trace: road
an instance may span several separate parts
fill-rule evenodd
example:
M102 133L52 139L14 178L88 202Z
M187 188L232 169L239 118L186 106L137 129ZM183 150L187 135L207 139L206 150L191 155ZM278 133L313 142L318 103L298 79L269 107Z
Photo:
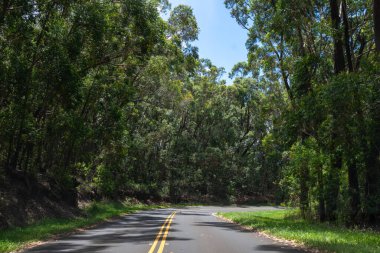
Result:
M244 231L234 224L227 223L211 214L221 211L254 211L276 209L272 207L208 207L192 207L146 211L123 216L119 219L102 224L91 229L24 251L30 253L48 253L61 252L80 253L84 252L115 253L124 253L128 252L139 253L238 253L250 252L273 253L295 253L303 251L286 246L253 232Z

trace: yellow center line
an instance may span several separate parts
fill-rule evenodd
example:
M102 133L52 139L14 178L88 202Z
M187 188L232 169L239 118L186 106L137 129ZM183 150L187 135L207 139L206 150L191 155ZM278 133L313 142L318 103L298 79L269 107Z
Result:
M176 213L177 212L174 212L167 225L166 230L164 234L159 248L157 252L158 253L162 253L165 245L166 240L170 227L171 224L174 217Z
M156 237L154 242L151 247L148 253L153 253L158 242L160 237L161 237L162 233L169 221L175 214L175 212L174 212L169 216L167 217L164 223L161 227L159 232Z

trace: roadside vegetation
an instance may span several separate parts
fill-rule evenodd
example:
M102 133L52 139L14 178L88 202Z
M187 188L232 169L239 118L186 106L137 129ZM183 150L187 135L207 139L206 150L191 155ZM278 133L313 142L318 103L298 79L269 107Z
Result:
M219 215L243 226L257 230L281 239L289 240L313 249L326 250L329 252L344 253L355 253L359 252L366 253L376 253L380 252L380 233L371 230L349 229L343 226L339 226L309 221L301 218L299 212L294 210L283 210L279 211L242 212L219 213Z
M80 228L84 228L117 216L124 214L132 213L138 211L164 207L168 207L168 205L157 205L135 204L116 202L96 202L98 203L93 203L82 209L82 215L75 218L59 219L44 219L34 224L23 227L16 227L3 230L0 231L0 252L2 253L15 251L37 242L47 240L60 234L72 232Z

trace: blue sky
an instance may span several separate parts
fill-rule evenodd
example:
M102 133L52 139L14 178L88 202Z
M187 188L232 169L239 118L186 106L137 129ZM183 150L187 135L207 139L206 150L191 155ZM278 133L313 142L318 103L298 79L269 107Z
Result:
M229 73L233 66L238 62L247 60L247 51L245 45L247 37L247 32L237 24L235 20L231 16L228 9L225 8L223 0L170 0L173 8L181 3L192 7L200 29L199 40L193 43L193 44L199 48L199 54L201 58L209 58L216 66L225 68L227 73ZM226 73L225 78L229 83L227 74Z

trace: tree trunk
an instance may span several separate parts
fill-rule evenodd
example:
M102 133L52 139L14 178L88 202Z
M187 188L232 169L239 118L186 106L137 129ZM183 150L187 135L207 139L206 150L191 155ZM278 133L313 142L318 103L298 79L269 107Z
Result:
M337 74L344 71L345 69L345 65L344 54L342 38L340 29L341 27L341 19L339 15L339 5L338 0L330 0L331 18L333 31L334 49L334 69L336 74Z
M318 197L319 207L318 209L319 219L322 223L323 222L326 220L326 212L324 194L324 189L323 174L323 170L322 166L319 166L318 171Z
M309 171L307 166L302 166L304 167L300 168L300 206L301 214L303 218L307 218L307 217L309 213L309 197L308 199L309 189L308 183L309 175Z
M380 83L375 83L375 87L373 99L370 114L373 121L373 125L372 130L370 134L370 141L368 155L366 158L366 167L365 165L366 173L365 191L366 209L367 221L372 224L377 221L375 220L380 218L380 159L379 161L380 153L380 115L379 113L380 109L380 105L377 101L377 99L380 95Z
M359 212L360 204L360 196L359 187L358 172L356 162L352 157L348 162L347 167L348 165L348 178L349 184L350 204L350 220L355 223L357 220L357 216Z
M310 212L309 205L309 169L308 165L300 167L300 204L301 214L303 218L307 218ZM293 94L295 99L300 99L305 96L306 96L308 92L311 88L311 75L308 66L303 66L304 70L306 74L303 79L299 80L297 85L298 87ZM303 120L299 128L299 135L303 144L308 137L307 132L309 132L308 130L312 128L311 122ZM301 28L297 27L298 36L299 42L299 52L301 57L304 58L308 55L304 46L304 42Z
M375 42L376 46L376 50L379 54L380 52L380 0L374 0L373 5L373 10L374 24Z
M380 214L380 201L377 196L380 196L379 180L380 176L379 170L380 172L380 164L378 160L379 152L374 148L372 148L372 152L368 156L366 164L366 169L365 192L365 209L366 221L370 224L376 223L376 219Z
M335 154L333 158L332 159L332 165L328 173L326 182L325 201L326 216L326 220L330 221L334 221L337 219L338 203L338 198L340 185L339 180L339 171L342 165L341 162L341 157L339 154Z
M344 40L345 46L346 56L349 72L353 72L353 62L352 58L353 56L351 52L350 37L350 27L348 19L347 8L346 0L343 0L342 3L342 9L344 28Z
M10 2L9 0L3 0L2 9L0 13L0 25L2 25L4 23L5 17L9 8Z

